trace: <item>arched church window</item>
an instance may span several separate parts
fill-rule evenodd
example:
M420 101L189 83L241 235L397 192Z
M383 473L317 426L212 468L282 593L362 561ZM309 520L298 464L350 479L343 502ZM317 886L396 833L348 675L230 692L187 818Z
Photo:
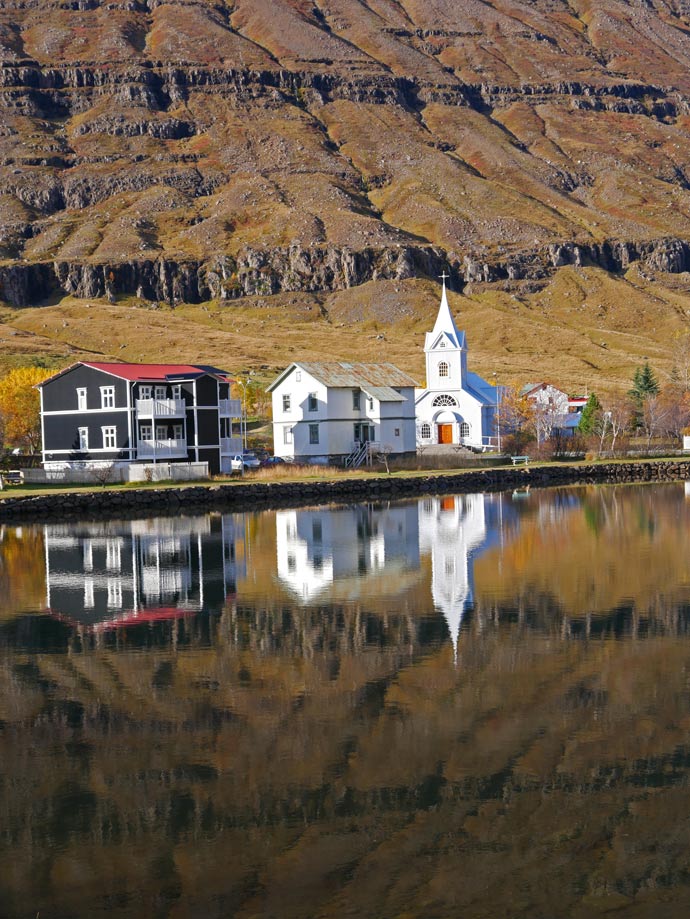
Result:
M465 438L469 437L470 433L470 425L466 422L461 422L459 429L459 434L461 438Z
M422 423L420 430L420 434L422 439L429 439L431 436L431 426L427 423Z
M456 407L457 405L455 398L447 394L441 394L434 398L432 405L434 408L439 407Z
M439 377L449 377L449 366L448 362L442 361L438 363L438 373Z

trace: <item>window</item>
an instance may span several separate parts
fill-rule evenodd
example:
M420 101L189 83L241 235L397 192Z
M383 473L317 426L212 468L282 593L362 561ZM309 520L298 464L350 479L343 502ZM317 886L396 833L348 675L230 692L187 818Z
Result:
M420 430L420 435L422 439L430 439L431 435L431 426L427 423L422 423Z
M394 431L394 435L395 437L399 437L400 435L400 428L395 428Z
M121 568L121 542L117 539L107 539L106 546L106 568L119 571Z
M293 432L291 427L284 427L283 432L283 440L284 444L293 444Z
M175 424L173 427L173 436L174 440L179 441L183 441L183 426L180 424Z
M88 444L88 428L84 427L78 428L79 450L82 451L86 451L89 449Z
M282 398L282 404L284 413L290 412L291 408L291 394L284 394Z
M168 430L167 425L156 425L156 440L163 441L168 439Z
M116 449L116 426L102 426L103 446L104 449Z
M296 559L295 555L292 553L288 553L287 558L287 567L289 572L295 572L297 568Z
M77 388L77 394L78 410L83 411L87 410L87 392L86 388Z
M319 444L319 424L309 424L309 444Z
M447 394L442 394L436 397L435 397L432 403L432 407L456 407L457 405L455 398Z
M152 425L148 424L142 424L140 427L140 439L145 442L149 442L153 440L153 429Z
M470 425L466 422L462 422L459 427L459 434L461 438L469 437L470 433Z
M104 386L100 387L101 397L101 409L115 408L115 386Z
M352 390L352 404L353 410L360 410L360 390Z
M318 398L316 393L310 393L308 397L308 410L311 412L318 410Z
M156 385L155 388L155 398L158 400L165 400L167 396L167 390L166 386L162 385Z
M110 608L121 608L122 604L122 582L118 579L111 579L109 578L107 582L107 606Z
M449 377L449 365L446 361L441 361L438 365L438 373L439 377Z
M181 384L176 384L172 386L172 398L176 400L182 400L182 388Z
M368 407L370 411L373 411L374 407L374 401L373 397L369 397L368 402Z
M297 382L301 382L301 371L296 371L295 374L295 381Z
M139 398L143 400L150 400L152 397L152 387L149 385L140 385L139 390Z

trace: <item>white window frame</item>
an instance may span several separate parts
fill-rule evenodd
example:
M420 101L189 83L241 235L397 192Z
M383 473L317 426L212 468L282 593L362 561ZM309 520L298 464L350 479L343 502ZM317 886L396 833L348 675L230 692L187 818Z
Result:
M356 411L360 410L361 406L361 391L358 389L352 389L352 408Z
M156 385L154 391L156 400L165 400L167 397L167 386L163 385Z
M176 441L182 441L184 438L184 426L181 424L173 424L173 439Z
M314 412L318 411L318 393L314 392L308 394L308 412Z
M156 441L166 441L168 438L168 425L155 425L155 437Z
M284 413L289 413L291 410L291 394L285 392L282 396L282 409Z
M153 425L149 423L147 424L140 424L140 440L143 442L153 442Z
M440 361L438 364L438 374L439 378L450 378L450 364L446 361Z
M174 384L172 387L172 399L180 401L182 398L182 384Z
M421 439L430 439L432 433L431 424L427 422L423 422L420 427L420 435Z
M144 400L150 400L152 397L152 386L148 384L140 384L139 389L139 399Z
M89 450L89 432L87 427L78 427L79 451L85 452Z
M87 389L84 387L80 387L76 389L77 397L77 407L79 411L87 411Z
M287 426L283 428L283 443L286 445L291 445L293 442L293 430L291 426Z
M115 408L115 386L100 386L101 400L101 408L106 409Z
M103 450L117 450L117 428L115 425L101 426L102 437Z

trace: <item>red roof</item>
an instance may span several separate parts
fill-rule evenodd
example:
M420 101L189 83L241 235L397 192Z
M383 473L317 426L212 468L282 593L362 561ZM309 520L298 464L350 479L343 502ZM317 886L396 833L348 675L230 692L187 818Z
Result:
M234 382L227 372L207 365L169 364L140 364L120 362L101 362L83 361L72 365L64 370L58 372L43 382L41 386L80 364L132 382L145 381L166 381L172 379L185 379L194 378L207 374L215 376L223 382Z
M85 365L131 381L148 380L153 381L157 380L164 381L172 377L196 377L213 370L209 368L203 368L198 366L182 364L134 364L114 362L94 362L86 361Z

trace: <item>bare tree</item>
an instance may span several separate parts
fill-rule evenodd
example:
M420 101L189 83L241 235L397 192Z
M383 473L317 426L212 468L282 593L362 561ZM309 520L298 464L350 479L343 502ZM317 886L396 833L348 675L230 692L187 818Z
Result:
M112 464L105 464L95 467L91 470L91 474L95 481L103 487L104 487L113 479L114 473L114 465Z
M375 451L374 457L377 461L384 465L386 473L390 475L390 457L393 452L393 447L389 444L383 444Z
M608 417L611 438L610 449L613 454L617 439L628 429L633 417L633 409L628 397L621 394L616 394L608 399L605 405L605 410Z
M665 431L665 426L668 416L668 407L664 403L663 397L659 395L650 395L642 401L640 417L641 426L647 441L647 449L650 448L652 439Z

